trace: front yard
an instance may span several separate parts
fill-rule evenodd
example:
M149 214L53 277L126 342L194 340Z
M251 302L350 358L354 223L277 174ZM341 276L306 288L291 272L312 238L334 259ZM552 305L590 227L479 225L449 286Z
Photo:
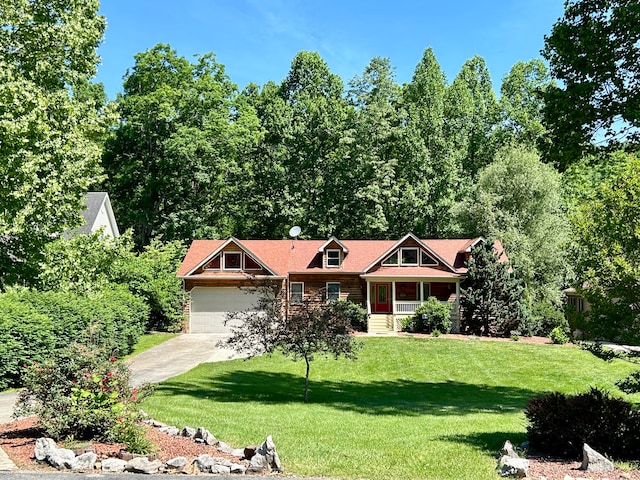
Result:
M509 438L516 445L525 440L526 424L523 409L528 399L542 392L554 390L573 393L597 386L616 391L614 383L634 370L636 366L617 360L607 363L574 346L543 345L435 338L363 338L364 346L357 361L318 359L312 363L309 403L303 404L304 365L279 356L206 364L161 384L142 407L151 415L161 421L181 427L185 425L204 426L220 439L236 447L259 442L272 433L286 471L299 476L322 476L334 478L407 479L496 479L495 456L504 441ZM639 402L640 394L630 399Z

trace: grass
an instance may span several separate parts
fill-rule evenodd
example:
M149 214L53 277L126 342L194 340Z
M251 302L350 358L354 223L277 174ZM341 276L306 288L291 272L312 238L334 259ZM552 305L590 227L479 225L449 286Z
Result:
M145 351L162 343L175 337L177 334L169 333L153 333L149 334L145 334L140 337L132 352L122 358L125 360L135 356Z
M619 360L608 363L576 347L432 338L365 338L363 348L356 362L320 358L313 362L311 369L310 403L303 404L304 364L279 356L205 364L159 385L154 395L145 402L144 410L159 420L178 426L204 426L225 442L238 447L262 442L267 434L272 434L285 469L296 476L320 476L349 479L497 479L495 455L507 438L516 445L525 440L526 421L522 411L528 399L542 392L555 390L573 394L594 385L615 391L614 383L634 370L635 366ZM629 397L637 402L640 396Z

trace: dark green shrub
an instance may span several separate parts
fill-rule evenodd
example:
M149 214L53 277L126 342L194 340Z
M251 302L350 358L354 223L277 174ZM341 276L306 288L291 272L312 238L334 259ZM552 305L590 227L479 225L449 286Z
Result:
M10 387L19 386L23 366L34 361L42 361L55 345L55 337L51 320L47 315L40 314L32 305L21 301L21 295L17 293L0 294L0 390Z
M569 326L564 311L555 307L550 301L544 301L534 304L531 314L531 320L532 328L531 335L548 336L556 327L566 331L567 334L569 331Z
M143 394L136 389L129 386L129 371L126 365L114 357L106 358L104 351L79 345L53 351L50 357L42 362L33 362L25 367L23 374L24 389L20 392L16 411L16 415L37 415L39 423L47 435L57 440L72 438L78 440L91 439L136 442L137 438L132 438L130 434L137 431L135 424L139 419L138 406Z
M616 386L622 391L629 394L640 393L640 370L637 371L632 373L624 379L620 381L616 382Z
M448 333L451 329L452 323L450 318L451 314L451 308L449 304L440 301L434 297L429 297L425 302L418 307L413 315L401 321L401 327L402 331L417 333L431 333L436 330L440 332Z
M333 308L337 315L346 320L347 320L353 330L363 332L367 331L367 311L362 306L347 300L339 300L334 303Z
M581 455L583 444L587 443L601 453L620 459L640 459L640 415L629 402L609 396L606 392L592 387L588 392L575 395L567 395L555 392L534 398L528 402L525 412L528 421L527 432L531 447L539 451L567 458L578 459Z

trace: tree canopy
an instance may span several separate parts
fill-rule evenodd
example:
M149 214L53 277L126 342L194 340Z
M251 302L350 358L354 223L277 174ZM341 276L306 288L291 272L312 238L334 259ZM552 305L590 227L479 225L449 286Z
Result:
M542 53L549 62L553 77L562 82L546 90L544 113L548 137L545 143L545 157L554 162L562 169L580 158L583 152L590 150L594 143L611 143L615 146L629 142L638 144L640 137L640 6L636 0L571 0L566 3L564 15L553 27L550 35L545 36L545 47Z

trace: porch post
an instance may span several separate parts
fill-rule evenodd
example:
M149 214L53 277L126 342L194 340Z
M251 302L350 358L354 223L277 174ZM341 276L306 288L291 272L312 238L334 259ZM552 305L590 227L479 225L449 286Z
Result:
M366 297L367 311L368 315L371 315L371 303L370 294L371 286L368 280L366 280Z
M390 293L390 299L392 303L392 315L395 315L396 313L395 290L395 281L392 281L392 290ZM394 319L394 323L395 325L395 321ZM395 331L395 327L394 325L394 329Z

